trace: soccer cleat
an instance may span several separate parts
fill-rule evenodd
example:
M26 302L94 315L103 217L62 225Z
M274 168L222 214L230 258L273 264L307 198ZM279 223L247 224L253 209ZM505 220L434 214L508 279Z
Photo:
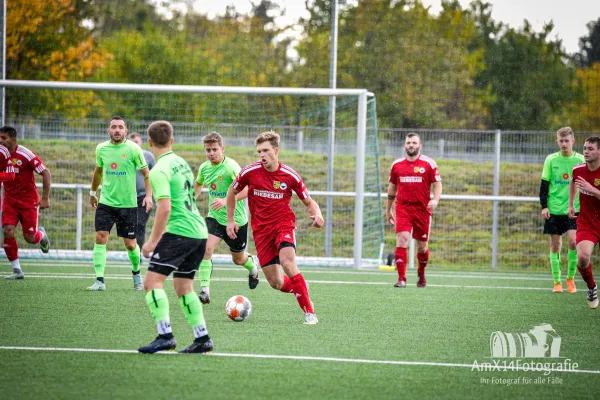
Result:
M210 291L208 287L202 289L198 296L199 299L202 304L210 304L211 301L210 296Z
M588 289L587 294L587 298L588 306L592 309L598 308L599 302L597 295L597 286L592 287L594 288Z
M92 285L85 290L92 291L105 291L106 289L105 283L102 282L98 280L96 280L93 285Z
M394 287L401 288L406 288L406 281L401 279L399 279L394 285Z
M43 233L43 237L39 243L41 251L44 253L48 253L50 248L50 242L48 238L47 234L44 228L39 226L38 230Z
M13 272L13 274L4 277L5 280L23 280L24 278L23 272L21 271L17 272Z
M563 291L562 284L559 282L554 284L553 293L562 293Z
M248 257L252 259L256 273L254 274L249 274L248 280L249 278L248 284L250 289L254 289L258 286L259 282L259 276L258 269L259 269L257 264L256 261L252 255L248 255Z
M209 340L202 342L197 342L195 341L189 346L178 353L185 354L203 354L212 352L214 349L214 345L211 339L207 339Z
M307 325L317 325L318 323L318 319L315 313L305 313L304 316L304 324Z
M160 335L155 338L156 339L147 346L139 347L138 349L138 353L151 354L161 351L165 351L174 350L176 347L176 343L175 336L169 339L163 338Z
M426 279L423 277L418 279L417 286L418 288L422 288L426 287Z
M144 290L142 280L142 278L140 274L134 274L136 275L132 275L133 279L134 286L134 290L139 291L140 291Z
M567 278L566 282L567 290L568 293L576 293L577 291L574 280L574 278Z

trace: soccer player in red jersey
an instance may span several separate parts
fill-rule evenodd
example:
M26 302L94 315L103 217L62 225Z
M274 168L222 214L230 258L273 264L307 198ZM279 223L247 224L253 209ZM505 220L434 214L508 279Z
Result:
M4 146L0 144L0 183L14 180L15 176L14 170L8 149ZM1 210L1 203L0 208Z
M296 252L295 226L296 218L290 206L292 192L295 192L306 207L314 227L321 228L324 222L319 205L311 198L303 181L299 174L291 168L278 161L280 137L276 132L264 132L259 135L255 142L260 161L243 168L228 190L227 197L227 233L230 238L236 239L239 227L234 220L236 195L248 186L248 202L251 215L251 222L258 259L264 274L271 287L282 292L294 294L300 307L304 312L304 324L314 325L318 323L308 291L308 287L296 264L295 258Z
M577 246L577 267L588 288L587 295L587 301L590 308L594 309L598 307L597 287L592 272L591 255L595 246L600 240L600 149L600 136L591 136L585 140L583 154L585 162L574 166L572 172L572 178L569 188L568 214L570 218L577 218L576 240ZM577 191L579 192L580 209L578 217L575 213L574 202Z
M50 246L50 242L43 227L38 227L38 208L44 209L50 206L49 198L51 182L51 175L37 155L28 149L17 144L17 132L13 127L5 126L0 129L0 143L8 149L16 177L10 181L4 182L4 206L2 214L2 221L4 240L4 250L13 267L13 275L4 278L10 280L23 279L24 277L18 258L18 248L14 233L16 225L20 222L22 226L23 237L28 243L35 244L39 243L42 252L48 253ZM43 177L43 193L40 199L35 182L34 171Z
M415 133L409 133L406 138L404 147L406 156L397 160L392 164L389 181L386 209L386 218L391 224L395 224L396 240L395 261L399 278L394 287L406 288L406 270L407 250L411 230L417 245L418 277L417 287L426 287L425 270L429 258L428 243L430 230L432 210L437 207L442 191L442 185L440 175L436 164L434 160L421 154L422 145L419 135ZM396 201L395 216L392 210L393 202ZM430 195L433 186L433 200Z

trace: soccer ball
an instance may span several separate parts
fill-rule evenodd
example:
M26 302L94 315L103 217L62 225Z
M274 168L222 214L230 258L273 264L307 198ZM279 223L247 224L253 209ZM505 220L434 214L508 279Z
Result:
M248 298L240 295L231 297L226 303L225 308L226 313L230 319L234 321L239 322L246 320L250 316L252 309L252 305Z

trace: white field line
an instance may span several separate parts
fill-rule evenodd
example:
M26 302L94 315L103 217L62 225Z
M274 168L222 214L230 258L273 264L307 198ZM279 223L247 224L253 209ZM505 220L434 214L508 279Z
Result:
M508 280L522 280L526 281L530 280L549 281L552 279L551 275L545 278L542 274L532 275L516 275L512 276L507 273L501 272L492 274L476 272L462 272L458 273L450 272L436 271L427 273L427 277L458 278L489 279ZM334 269L328 270L319 270L303 269L301 272L315 274L340 275L366 275L389 276L391 272L354 271L339 271ZM65 264L45 262L43 263L29 263L21 262L23 268L32 267L42 267L89 268L93 268L92 264L88 265L77 264L71 263ZM105 266L108 268L131 269L131 264L114 264ZM215 267L213 271L234 271L241 270L241 268L229 267ZM416 271L407 270L409 275L416 275ZM7 269L12 267L8 264L6 264ZM148 267L143 265L142 268Z
M431 284L426 285L430 287L472 289L498 289L521 290L531 290L548 291L552 288L531 287L491 286L463 285ZM32 278L73 279L92 279L96 276L93 274L81 274L77 273L73 274L66 274L62 275L59 273L50 274L38 272L26 273L26 277ZM342 284L351 285L391 285L391 282L368 282L346 281L312 280L307 280L308 283L323 284L334 284L338 285ZM212 278L211 281L240 282L247 282L247 278ZM131 275L111 275L105 279L112 280L127 280L131 279ZM5 272L0 274L0 276L11 275ZM406 284L409 286L416 286L416 284Z
M281 355L255 354L231 353L222 353L212 352L206 356L246 358L275 359L314 361L349 363L371 364L394 365L423 366L478 369L474 364L450 363L415 361L385 360L357 359L329 357L303 356ZM95 353L139 354L136 350L109 349L71 348L39 347L8 346L0 346L0 350L42 351L70 352ZM540 372L544 371L549 372L577 373L592 374L600 374L600 370L559 369L541 368L534 372ZM516 365L512 367L507 366L506 369L513 371L530 371L529 367L520 367ZM159 352L158 354L176 355L179 353L171 352Z

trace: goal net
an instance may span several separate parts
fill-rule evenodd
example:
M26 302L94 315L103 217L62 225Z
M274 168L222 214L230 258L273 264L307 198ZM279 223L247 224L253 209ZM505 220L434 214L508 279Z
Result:
M202 137L215 130L224 137L226 155L236 160L242 167L257 160L254 139L263 131L272 130L281 135L280 161L292 167L301 174L312 196L320 205L328 227L324 229L313 229L303 204L294 196L292 205L297 217L298 260L300 265L339 266L362 268L377 265L381 257L383 239L382 178L379 166L375 98L365 90L224 87L16 81L5 80L2 85L5 89L5 123L18 129L18 142L38 154L52 173L51 208L40 212L39 224L45 228L52 243L50 255L43 255L36 246L27 245L17 233L21 257L44 257L90 259L94 241L94 211L87 203L89 186L95 163L94 151L97 144L108 139L106 129L110 118L117 115L125 118L130 133L139 132L145 140L147 125L156 120L169 120L175 128L174 151L186 159L195 172L205 159ZM124 247L113 229L107 248L110 260L128 260ZM230 262L228 248L223 243L215 251L215 262ZM207 197L204 193L197 201L202 215L207 214ZM332 123L329 103L335 95L335 116ZM250 231L249 252L255 251ZM148 236L153 222L151 216L147 229Z

